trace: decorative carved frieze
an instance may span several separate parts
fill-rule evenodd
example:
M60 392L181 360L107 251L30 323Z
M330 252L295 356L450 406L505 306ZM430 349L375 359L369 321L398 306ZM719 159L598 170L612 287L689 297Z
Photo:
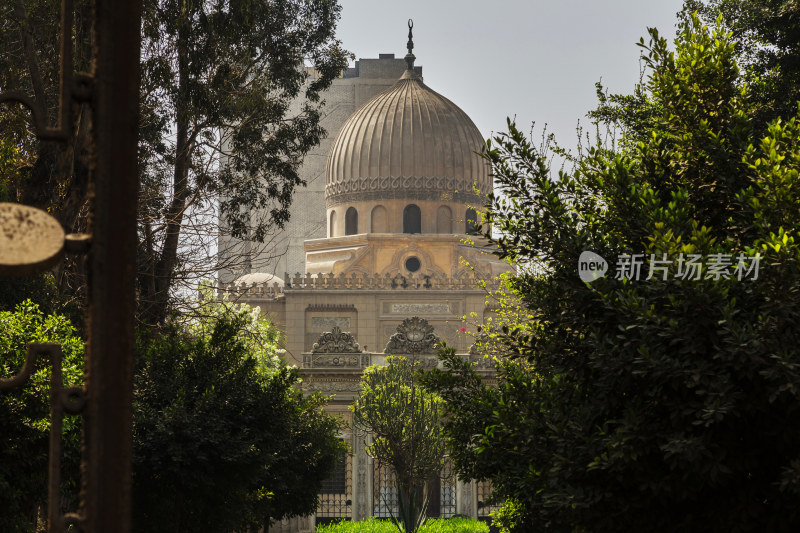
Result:
M323 312L328 311L355 311L356 309L354 304L309 304L305 310L308 311L319 311Z
M321 355L309 354L308 359L309 367L314 368L343 368L347 367L352 368L360 368L360 355L339 355L327 354Z
M342 317L322 316L324 317L314 316L311 320L311 327L315 330L320 330L331 331L335 328L343 329L347 329L351 327L350 317Z
M441 200L443 194L451 195L451 200L467 204L482 205L485 199L478 195L464 190L470 187L464 187L463 180L452 176L412 176L361 177L333 182L326 185L326 202L328 207L345 203L351 203L354 198L358 201L368 201L374 199L380 199L385 200L395 198L429 200Z
M302 388L304 392L321 392L328 393L351 392L356 393L360 392L360 381L354 380L320 380L308 379L302 382Z
M384 353L389 354L432 354L436 353L437 346L442 340L434 334L434 329L425 319L415 316L405 319L397 328L396 333L392 335L385 348Z
M450 304L446 303L391 303L391 313L407 314L447 314L451 313Z
M320 354L308 353L303 355L303 368L351 368L355 369L368 367L371 363L371 359L370 354L365 353L357 354Z
M312 348L312 353L332 353L337 354L356 353L360 353L361 349L354 336L348 332L342 332L338 326L334 326L332 331L328 332L322 334Z

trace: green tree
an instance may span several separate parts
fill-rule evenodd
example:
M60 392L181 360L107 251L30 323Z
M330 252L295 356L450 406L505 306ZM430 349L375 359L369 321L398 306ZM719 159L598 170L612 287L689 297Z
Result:
M218 205L219 226L235 237L262 243L275 227L281 227L287 220L294 187L304 185L297 172L304 155L322 139L320 94L347 66L347 56L333 34L341 11L335 0L202 2L187 0L147 0L143 20L141 156L141 213L138 280L141 319L148 324L159 324L166 318L173 286L176 280L214 274L219 266L204 253L197 253L197 246L213 244L202 240L202 234L215 235L216 221L210 207ZM188 234L197 241L181 246Z
M271 366L251 355L243 331L251 320L235 312L216 318L214 327L197 336L174 324L155 337L143 338L138 347L134 400L134 526L137 531L159 532L208 531L225 532L266 525L272 520L312 513L316 508L319 489L345 448L338 437L340 422L320 409L325 400L319 395L305 397L297 388L299 379L296 370L281 366Z
M140 209L137 277L139 318L149 325L162 324L168 317L176 283L191 282L219 270L212 252L220 227L225 233L254 242L269 240L271 231L287 222L294 187L304 185L297 172L303 157L325 134L320 125L322 91L340 74L348 59L334 33L341 9L335 0L316 0L205 2L189 0L145 0L143 7L140 118ZM0 105L0 196L48 210L70 231L80 231L87 227L91 117L86 104L74 107L75 131L68 143L39 142L34 134L31 114L15 106ZM0 3L0 91L19 90L30 96L52 125L57 121L59 4L42 0L7 0ZM75 1L75 70L91 72L91 2ZM78 262L58 270L56 280L60 291L81 296L86 280ZM20 163L9 169L3 163L7 147Z
M0 167L0 181L5 181L10 199L46 210L59 220L67 231L76 231L86 226L81 212L85 207L89 178L89 158L88 145L90 138L91 118L87 104L73 104L72 109L76 127L66 143L40 142L35 137L35 126L30 111L21 106L4 104L0 106L0 144L14 152L16 161L12 167ZM19 91L29 96L38 112L49 126L55 126L58 120L60 4L43 0L5 0L0 3L0 91ZM73 49L73 62L76 72L91 72L91 3L84 0L77 0L74 6Z
M66 142L39 141L36 136L32 112L20 105L0 104L0 201L18 202L45 210L59 221L67 232L86 231L86 214L89 185L89 148L91 125L89 106L84 103L67 103L76 126ZM55 126L58 119L60 3L43 0L1 0L0 5L0 92L20 91L30 98L37 112L48 126ZM73 257L68 256L51 274L5 280L10 290L3 298L8 310L25 299L8 294L29 294L45 311L68 315L76 327L81 328L81 314L75 308L83 308L85 279L82 262ZM73 63L76 71L91 72L91 3L85 0L76 0L74 4L73 47Z
M694 12L707 24L714 25L718 18L731 33L735 42L734 53L742 67L737 86L748 85L746 95L750 108L751 124L757 135L764 135L769 122L779 117L787 118L795 115L800 94L800 7L794 2L783 0L685 0L679 16L679 27L691 26ZM658 126L656 119L663 114L663 110L652 109L656 102L649 97L646 87L638 84L632 94L607 94L602 85L597 83L599 105L589 116L607 125L618 127L626 134L626 142L635 145L639 138Z
M492 197L487 217L500 235L485 235L521 267L512 285L533 318L526 325L508 326L498 335L510 358L498 364L498 388L488 389L468 366L451 355L444 357L450 373L434 373L431 386L444 396L451 442L471 436L455 462L460 471L492 482L501 497L511 500L514 531L794 531L800 523L796 502L800 489L800 355L796 336L800 319L800 254L795 227L800 213L800 125L794 119L769 123L766 137L757 136L759 116L737 66L735 45L730 34L719 28L711 32L695 18L681 30L673 50L654 30L645 51L649 74L644 89L654 116L624 149L590 148L570 171L551 176L544 155L510 121L508 133L495 136L487 155L503 194ZM593 251L607 260L611 272L590 284L580 280L576 266L583 251ZM615 272L615 267L639 252L645 261L638 281ZM704 266L698 279L686 275L690 253L699 255ZM709 266L716 259L732 262L719 278ZM666 272L647 270L666 255ZM736 267L752 268L758 260L758 278Z
M206 338L210 337L220 320L234 320L240 325L236 339L243 344L248 354L256 360L259 372L268 376L283 365L280 355L283 351L279 347L283 342L280 330L261 312L260 308L241 303L231 301L226 293L219 297L213 282L202 281L199 288L199 298L191 300L187 312L174 315L173 322L178 324L189 335L196 338Z
M690 22L692 12L697 12L702 20L712 23L720 16L736 42L737 54L744 67L744 78L751 83L750 97L758 107L755 117L757 124L763 127L777 117L790 117L795 115L800 95L800 7L796 2L783 0L686 0L681 13L684 24Z
M424 522L428 501L427 484L434 476L438 477L444 465L445 456L443 431L440 422L441 399L436 395L421 388L417 382L416 374L420 368L419 362L396 356L388 356L385 366L372 365L365 370L361 380L361 392L352 407L354 427L372 436L372 442L367 447L367 452L381 465L388 465L394 473L398 494L398 509L397 526L402 532L415 533Z
M36 530L39 517L46 516L50 409L49 399L51 367L49 359L38 358L33 375L23 388L0 392L0 510L0 531L27 533ZM26 300L11 311L0 311L0 379L5 379L17 374L22 367L29 343L57 343L63 346L62 375L64 385L80 385L83 379L83 344L66 317L42 314L37 305ZM62 446L64 475L62 491L65 502L72 504L77 494L77 485L80 456L80 425L74 417L67 416L64 421Z

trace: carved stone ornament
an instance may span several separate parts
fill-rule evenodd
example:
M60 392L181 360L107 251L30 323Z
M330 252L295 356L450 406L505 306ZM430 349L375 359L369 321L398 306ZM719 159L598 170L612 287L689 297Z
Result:
M305 392L319 392L328 393L351 392L357 393L361 391L360 381L323 381L310 380L302 382L302 390Z
M330 332L326 332L321 335L316 343L313 344L312 353L360 353L361 351L359 344L355 340L354 336L348 332L342 332L340 327L334 326Z
M473 481L462 482L457 481L461 488L461 497L458 501L458 513L468 516L472 516L473 513L472 508L472 495Z
M336 368L341 367L346 367L359 368L361 365L361 360L359 355L324 354L326 355L312 355L310 362L310 366L313 368L321 368L332 367Z
M366 447L365 436L356 435L354 439L355 441L355 448L356 460L358 465L356 482L357 486L356 491L356 509L358 518L363 519L370 516L368 509L368 493L370 492L367 486L367 477L368 457L366 451Z
M424 319L415 316L415 317L405 319L397 329L396 333L392 335L383 353L390 354L429 354L436 353L436 345L440 343L441 339L434 334L434 328Z
M423 369L430 369L438 367L439 361L438 357L434 356L430 356L424 357L418 359L417 361Z

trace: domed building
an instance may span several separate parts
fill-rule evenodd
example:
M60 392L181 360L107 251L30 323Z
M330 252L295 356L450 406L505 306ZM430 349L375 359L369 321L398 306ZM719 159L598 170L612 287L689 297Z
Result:
M492 189L486 163L474 152L482 150L483 140L479 131L467 115L449 100L427 87L410 66L392 87L368 101L345 122L335 140L328 159L326 175L326 204L329 223L329 238L361 233L396 233L453 234L459 231L453 220L465 219L465 205L482 205L484 196Z
M477 229L477 206L483 206L486 196L492 189L487 162L477 155L485 145L480 132L468 116L451 101L427 87L414 69L414 56L409 47L406 69L394 85L370 99L345 121L334 140L327 159L325 189L327 238L306 242L306 273L361 273L375 276L402 275L459 277L469 268L460 263L460 256L469 255L473 267L491 276L505 269L505 265L487 256L476 255L462 244L463 236Z
M302 217L324 216L324 222L309 225L324 232L303 240L304 270L286 274L281 284L269 275L269 268L229 275L234 283L222 283L220 288L266 311L285 331L286 361L302 368L304 390L334 395L327 408L350 421L349 406L357 395L362 370L371 364L382 364L387 355L411 355L428 367L437 366L436 344L443 340L474 361L490 379L491 365L470 350L476 325L493 312L486 304L487 291L476 282L483 279L490 287L497 276L510 268L469 237L479 226L479 213L492 186L487 162L477 155L485 141L471 119L456 105L424 84L414 53L410 28L408 53L402 61L386 55L377 60L359 60L356 75L338 80L326 96L331 110L326 129L339 132L319 148L326 153L324 175L317 156L312 155L306 175L311 185L309 195L296 199ZM344 436L354 452L325 487L316 516L275 525L269 531L313 531L314 523L343 517L357 520L372 516L390 516L393 485L388 472L377 469L365 451L364 439L347 432ZM487 489L474 483L460 483L448 472L430 483L434 496L429 512L436 516L480 516L489 510L480 506ZM395 71L394 81L376 77L383 84L352 80L370 72L384 74ZM347 117L338 112L372 91ZM288 235L289 249L297 237Z

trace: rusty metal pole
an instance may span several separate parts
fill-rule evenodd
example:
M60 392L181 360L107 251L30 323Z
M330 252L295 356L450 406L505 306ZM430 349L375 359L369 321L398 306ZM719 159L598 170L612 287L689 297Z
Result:
M87 398L84 445L83 485L85 530L89 533L129 533L131 529L132 383L134 334L137 179L137 154L141 0L112 1L97 0L95 4L94 53L93 131L95 146L93 169L94 202L91 225L92 243L89 255L89 328L87 354Z

